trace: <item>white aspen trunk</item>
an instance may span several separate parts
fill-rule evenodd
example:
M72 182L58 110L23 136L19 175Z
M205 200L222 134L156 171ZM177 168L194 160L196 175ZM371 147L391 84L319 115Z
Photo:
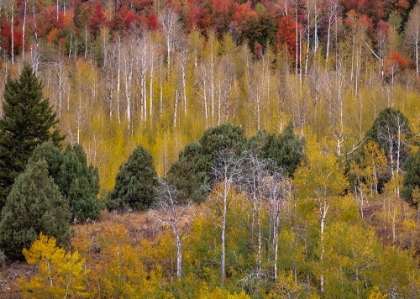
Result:
M331 29L331 16L330 16L328 21L327 32L327 36L326 53L326 59L328 62L329 56L330 43Z
M320 217L321 215L320 224L320 228L321 248L321 253L320 258L321 266L320 285L321 293L324 293L324 279L322 261L323 263L325 249L324 240L325 222L328 209L327 198L325 193L322 202L320 202ZM326 192L326 190L323 191Z
M117 112L117 120L119 124L121 122L120 115L120 102L121 82L121 45L120 38L118 35L117 54L117 92L116 96Z
M299 50L299 42L300 42L298 26L294 26L296 27L295 30L295 74L297 77L298 73L298 68ZM298 12L298 1L296 1L295 8L295 23L298 24L297 16Z
M401 169L400 161L401 157L401 143L402 145L401 136L402 136L401 127L400 119L398 117L398 123L397 121L398 127L397 145L397 149L396 166L396 173L397 177L396 186L396 193L398 200L400 197L399 182L399 176L402 170Z
M210 90L211 110L211 117L214 118L215 108L215 80L214 75L215 77L215 72L214 52L214 36L213 36L210 41L210 50L211 54L210 61Z
M415 43L415 52L416 68L416 73L418 77L420 72L419 67L419 38L416 38Z
M140 74L140 93L141 99L140 101L141 105L141 109L140 113L141 117L141 120L146 121L147 110L146 105L146 99L145 80L145 68L144 70L142 65L141 67Z
M85 48L84 59L87 60L88 46L88 33L87 26L85 26Z
M225 246L226 247L225 243L226 243L225 237L227 209L227 191L228 185L227 172L227 168L225 164L224 175L223 197L222 199L223 203L222 217L221 230L221 233L221 265L221 281L220 286L223 290L226 277L225 264L226 254L225 250L226 250Z
M153 50L151 54L152 55L151 60L150 74L149 89L149 116L150 120L152 119L153 107L153 87L154 63L154 57L155 51Z
M113 114L113 107L114 89L114 73L111 69L110 72L110 82L108 83L109 97L109 115L110 119L112 118Z
M159 81L159 86L160 96L159 94L160 105L159 110L160 108L160 118L162 118L163 110L163 73L162 71L163 67L163 63L161 60L160 65L160 69L159 67L160 72Z
M221 106L222 90L222 86L221 88L222 83L220 79L221 78L219 78L217 86L218 87L217 102L217 125L220 125L221 123Z
M317 1L315 1L314 12L314 51L315 55L317 53L317 49L319 45L318 36L318 12Z
M305 60L305 77L308 73L309 54L310 42L310 10L308 7L307 21L308 25L307 26L307 39L306 37L307 43L306 47ZM309 8L309 4L308 2L308 6Z
M79 87L78 107L77 124L77 143L80 144L80 134L81 130L82 116L82 100L81 91Z
M187 55L187 51L186 49L182 49L180 52L180 62L182 83L183 97L184 115L187 115L187 90L186 73L188 56Z
M56 21L58 21L59 17L59 0L56 0Z
M257 91L256 92L256 96L257 120L257 131L260 131L261 127L261 97L259 92L259 88L257 87L256 86Z
M143 105L142 105L144 108L144 121L147 121L148 110L147 107L147 81L146 74L145 72L143 83L142 81L143 86L142 89L144 90L144 94Z
M25 46L26 28L26 24L27 6L27 1L25 0L24 3L24 13L22 29L22 59L24 62L25 58Z
M353 36L352 39L352 43L351 60L351 66L350 81L353 82L354 66L354 59L355 53L354 55L355 49L354 51L355 45L355 41L354 32L352 32Z
M257 219L258 239L258 244L257 263L257 284L259 281L262 268L262 233L261 214L260 200L261 199L257 198Z
M13 65L15 63L14 48L14 14L14 0L11 0L12 5L11 10L11 61Z
M177 278L181 278L182 276L182 245L179 234L178 227L176 224L176 238L177 256Z
M204 107L205 121L206 127L207 129L208 121L208 111L207 94L207 88L206 84L207 80L206 74L206 70L205 65L204 67L202 63L201 68L203 75L203 95Z
M280 213L280 207L279 200L275 200L275 219L273 228L273 232L274 258L274 281L278 280L277 279L278 273L277 265L278 259L278 235L279 231Z
M302 76L303 72L302 63L302 58L303 38L302 33L303 32L299 31L299 75L300 85L302 88Z
M124 77L125 85L126 107L126 116L129 123L131 120L131 91L133 68L133 63L130 51L128 51L124 57Z
M179 98L178 88L175 93L174 110L173 121L173 125L175 129L177 125L177 114Z

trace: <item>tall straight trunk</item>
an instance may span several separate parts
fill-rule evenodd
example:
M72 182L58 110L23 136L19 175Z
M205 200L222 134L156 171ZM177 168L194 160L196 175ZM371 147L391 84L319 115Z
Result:
M152 54L151 61L150 72L149 91L149 119L152 120L153 106L153 83L154 59L154 51L152 51L151 56Z
M215 108L215 70L214 51L214 38L215 40L214 34L211 38L210 43L210 53L211 57L210 58L210 90L211 110L211 115L212 119L214 118Z
M320 256L321 268L320 283L321 293L324 293L324 276L323 271L324 271L322 263L323 263L325 249L324 240L324 235L326 218L328 207L326 195L325 194L321 203L320 201L320 208L319 206L321 219L320 220L320 238L321 254Z
M226 228L227 206L227 188L228 184L227 173L227 167L225 167L225 173L223 191L223 204L221 230L222 228L221 235L221 243L222 241L221 248L221 270L220 268L221 274L221 281L220 286L223 290L226 277L225 263L226 257Z
M179 229L177 224L175 230L176 238L177 256L177 278L181 278L182 276L182 245L179 234Z
M207 129L208 121L208 117L209 117L208 113L208 109L207 90L207 86L206 81L207 83L207 77L206 68L204 64L201 64L201 68L203 79L203 93L204 109L205 121L206 127Z
M278 235L279 231L280 215L280 205L279 200L275 200L275 209L274 218L273 233L274 261L274 281L277 281L278 271L277 267L278 257Z
M15 41L14 40L14 0L12 0L11 3L12 3L11 12L11 61L13 65L15 63L14 46Z
M121 82L121 48L120 37L118 36L117 55L117 92L116 96L117 112L117 120L119 124L121 122L120 115L120 102Z
M178 111L179 97L179 92L177 88L175 94L174 106L173 123L174 128L176 128L177 124L177 115Z
M160 93L159 96L160 108L159 106L160 114L160 118L162 118L163 110L163 62L161 59L160 63L159 72L160 73L159 80L159 89Z
M419 67L419 40L416 40L415 45L415 52L416 68L416 73L418 77L420 72Z
M31 55L32 67L36 75L38 74L38 65L39 47L37 31L36 13L35 8L35 0L33 0L32 3L33 22L34 26L34 32L35 42L36 46L34 51L32 53L32 47L31 50Z
M26 25L27 7L27 0L25 0L24 3L24 13L22 29L22 59L24 62L25 58L25 45L26 29Z
M182 80L183 96L184 112L184 116L188 115L187 114L187 90L186 92L187 86L186 76L187 62L187 51L185 48L183 51L182 49L180 56Z
M87 26L85 26L85 48L84 59L87 60L88 48L88 33Z

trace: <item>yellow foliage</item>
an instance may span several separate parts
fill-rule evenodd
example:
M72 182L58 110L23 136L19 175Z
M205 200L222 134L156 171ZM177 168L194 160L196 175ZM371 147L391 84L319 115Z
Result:
M384 299L388 298L388 295L386 294L382 294L379 289L379 288L375 286L373 290L372 289L369 295L369 299Z
M211 290L209 289L207 285L206 285L201 288L200 292L199 299L250 299L250 297L243 291L238 294L236 292L232 294L225 290L220 289L222 288L217 287Z
M86 280L89 270L84 270L85 259L81 258L77 251L72 254L56 246L56 241L54 237L49 238L41 233L39 239L35 241L29 249L24 249L23 252L28 264L36 264L38 267L38 273L29 279L23 278L19 279L18 286L22 291L24 298L64 298L68 297L81 298L85 298L89 296L86 290Z
M93 297L116 298L173 298L173 295L163 289L163 280L160 267L156 267L153 271L148 272L140 257L141 248L136 248L125 245L123 246L114 246L101 250L102 257L100 263L96 264L92 272L93 281L92 286Z

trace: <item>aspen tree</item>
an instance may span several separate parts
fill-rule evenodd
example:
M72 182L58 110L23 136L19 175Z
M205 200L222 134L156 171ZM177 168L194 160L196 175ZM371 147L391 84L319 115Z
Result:
M179 280L182 276L183 249L182 244L182 231L181 222L184 218L185 211L186 207L180 205L179 199L180 191L163 180L161 180L157 189L157 201L156 210L151 211L152 216L158 221L169 225L174 233L177 253L176 264L176 275Z
M343 193L348 184L344 176L344 171L337 161L337 158L326 149L322 148L320 144L315 141L313 137L307 143L305 154L306 158L304 163L296 170L292 184L294 185L298 199L313 201L313 208L318 210L318 215L320 239L320 261L324 260L325 252L325 248L324 235L326 227L328 212L334 199ZM325 269L320 269L320 274L319 279L321 294L325 289L324 273Z
M225 284L226 276L226 237L227 217L228 211L233 199L231 193L235 187L235 182L241 174L242 171L241 166L241 160L236 157L230 149L224 150L218 151L216 159L216 163L212 169L215 180L218 183L215 187L210 195L210 199L221 203L221 221L220 225L221 229L221 233L220 237L221 241L220 274L220 286L223 290Z
M411 11L407 22L405 26L405 33L406 39L408 44L412 45L413 49L414 63L415 63L417 76L420 76L419 59L420 34L420 5L417 3Z

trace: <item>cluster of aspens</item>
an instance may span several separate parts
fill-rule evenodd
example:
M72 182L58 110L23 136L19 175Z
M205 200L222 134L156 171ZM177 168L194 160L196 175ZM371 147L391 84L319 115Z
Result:
M349 294L353 297L415 295L420 284L420 274L410 252L388 247L381 252L378 239L360 218L356 202L349 199L352 195L362 204L366 198L362 193L381 194L388 187L399 198L400 193L413 206L417 208L420 156L409 147L415 143L406 118L399 110L388 108L381 112L366 135L364 144L345 162L309 137L306 142L295 135L291 124L279 135L261 132L247 140L241 127L226 124L206 130L199 141L188 144L163 180L158 180L150 153L139 145L117 175L115 189L103 199L98 199L99 181L96 168L87 166L86 157L80 145L70 145L62 152L59 145L64 139L56 128L57 120L47 100L42 98L41 83L26 65L19 80L8 80L5 93L4 115L0 122L0 148L2 207L0 226L0 248L12 259L26 258L29 263L39 263L39 272L31 281L21 280L21 287L28 296L44 296L46 291L78 297L96 297L104 291L108 298L156 294L164 298L207 298L212 291L222 298L264 297L268 298L334 296ZM164 234L155 240L131 246L125 243L103 247L105 263L91 268L92 274L83 267L85 260L55 246L69 247L71 235L70 223L98 219L101 208L123 212L130 210L144 210L156 206L160 207L154 215L169 225L174 241L170 246ZM182 226L182 207L192 202L198 204L204 201L205 216L194 220L189 229ZM393 262L403 265L407 268L399 274L392 267ZM130 262L136 260L139 272L130 273ZM162 256L152 256L157 247L162 249ZM171 278L174 267L178 276L175 284ZM56 281L52 283L52 269L56 269ZM186 245L187 229L192 238ZM176 267L171 264L176 251ZM118 288L117 284L124 284L125 290ZM145 252L136 257L136 250ZM96 278L96 284L88 282Z

